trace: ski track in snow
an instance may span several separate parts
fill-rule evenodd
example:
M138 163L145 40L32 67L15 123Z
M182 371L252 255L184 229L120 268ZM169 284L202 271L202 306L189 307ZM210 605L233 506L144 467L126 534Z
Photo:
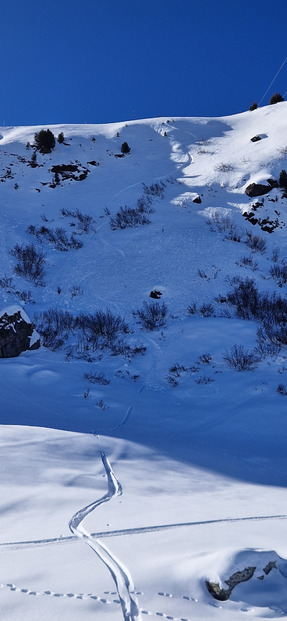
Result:
M139 608L135 597L133 597L132 588L133 590L132 580L126 568L110 551L103 543L101 543L91 534L83 528L82 523L86 516L103 503L111 500L112 498L122 494L122 489L114 474L106 454L101 452L102 461L108 478L108 491L104 496L83 508L78 511L71 519L69 523L69 527L72 533L87 543L104 563L110 572L116 586L122 610L124 621L140 621L141 617Z
M97 539L111 537L143 534L181 528L202 526L206 526L224 523L232 523L254 521L283 520L287 520L287 514L280 514L278 515L253 516L226 518L221 518L212 520L189 522L183 522L159 525L151 525L143 527L138 527L127 529L121 529L110 531L104 531L91 533L90 536ZM35 540L31 540L14 542L6 542L0 543L0 551L14 550L22 548L24 549L41 546L52 545L76 543L78 542L78 535L72 535L74 536L59 537ZM100 500L95 502L100 504Z

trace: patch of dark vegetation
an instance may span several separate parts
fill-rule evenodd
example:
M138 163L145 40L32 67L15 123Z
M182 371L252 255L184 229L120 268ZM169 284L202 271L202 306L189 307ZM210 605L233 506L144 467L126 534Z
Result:
M155 197L163 199L164 197L165 184L161 181L160 182L156 182L148 186L144 183L143 184L144 194L147 196L155 198Z
M136 208L131 208L126 206L121 208L115 215L110 217L110 227L114 230L120 229L133 228L139 226L150 224L150 219L146 216L153 211L142 199L139 199L138 204Z
M60 227L53 229L48 227L44 225L37 227L33 225L30 225L27 230L28 233L35 236L37 240L42 243L45 241L53 246L57 250L62 252L66 252L72 249L80 249L84 244L72 234L68 236L64 228Z
M223 358L227 363L230 367L235 369L238 371L249 371L255 369L259 361L258 351L252 351L248 350L241 345L235 344L228 351L226 348Z
M215 311L213 305L210 303L204 303L200 308L199 310L200 314L204 317L209 317L214 316Z
M282 169L280 173L279 180L279 185L280 187L283 191L283 198L287 198L287 173L285 169Z
M281 395L283 396L287 396L287 386L281 383L280 383L277 388L277 392Z
M10 277L5 276L1 278L0 279L0 287L5 290L7 294L11 294L26 304L33 304L35 303L33 299L32 300L32 295L30 290L28 291L23 290L23 291L16 289L16 288L13 283L13 279Z
M8 179L13 179L14 177L11 167L7 167L5 172L4 175L1 176L0 179L1 182L5 182ZM14 164L10 165L13 166L13 165Z
M122 155L126 155L130 153L131 149L126 141L122 143L121 147L121 151Z
M85 379L89 382L93 384L107 385L110 384L110 380L109 380L105 377L104 373L85 373L84 376Z
M280 93L276 92L278 93L273 94L270 99L269 104L272 105L281 102L285 101L284 100L283 96Z
M144 302L142 308L133 312L134 316L138 318L140 323L146 330L153 331L166 326L167 307L165 303L153 302Z
M11 255L17 259L17 263L13 271L19 276L21 276L37 285L43 285L45 259L45 255L32 244L22 245L16 244L12 250L10 251Z
M63 208L61 212L64 217L68 217L72 218L76 220L79 231L86 233L88 233L91 229L94 230L93 228L94 220L91 216L87 214L83 214L82 212L77 209L75 211L71 211L67 209Z
M106 351L113 356L119 355L129 359L138 354L144 355L146 349L144 346L129 339L130 330L123 318L118 315L113 314L109 309L106 311L97 311L94 313L74 315L68 311L64 311L57 309L50 309L39 314L35 315L35 323L40 334L43 340L43 345L48 348L54 350L65 348L67 355L67 360L74 357L83 358L91 362L94 360L95 353ZM89 381L93 382L91 373ZM95 383L97 376L93 374ZM98 382L101 376L98 376Z
M208 224L213 232L216 230L221 233L225 233L225 237L227 240L239 242L241 241L242 233L237 228L235 224L229 215L225 215L220 213L219 211L215 211L208 220Z
M45 154L51 153L51 152L55 147L55 137L54 135L49 129L45 130L44 129L34 134L34 142L36 147L39 151L40 153Z
M77 353L94 352L98 349L109 349L116 352L120 345L119 340L120 335L128 335L129 329L125 321L119 316L113 314L110 310L105 311L96 311L95 313L87 314L74 315L68 311L64 311L57 309L50 309L35 316L35 321L37 328L43 339L43 345L49 348L54 349L60 348L67 342L72 340L72 350Z
M268 355L275 352L282 347L287 345L287 299L275 293L259 292L253 279L247 278L237 282L232 291L227 294L227 302L235 307L237 316L243 319L248 320L254 319L262 323L257 333L258 347L262 354Z
M246 244L252 251L259 252L263 254L266 250L266 245L267 247L266 241L262 236L253 234L252 232L246 231Z
M270 269L270 273L272 277L277 283L280 287L287 283L287 265L283 260L280 264L276 263L273 264Z

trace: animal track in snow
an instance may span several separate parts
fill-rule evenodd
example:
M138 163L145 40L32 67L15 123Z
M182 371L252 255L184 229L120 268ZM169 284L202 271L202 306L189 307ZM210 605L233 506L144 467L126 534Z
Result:
M49 590L41 591L31 590L33 589L19 587L12 583L7 583L5 584L0 584L0 588L7 588L11 591L20 593L31 596L47 596L57 598L65 598L81 600L86 600L91 599L100 603L108 605L115 604L119 605L121 603L119 599L110 599L91 593L86 594L84 593L76 593L72 592L64 593L56 592ZM189 618L177 617L158 611L155 612L141 608L138 609L140 613L147 616L156 616L173 621L191 621ZM105 591L103 595L108 595L113 596L117 595L117 591ZM174 597L171 593L159 592L158 595L169 597ZM143 592L139 591L132 591L130 592L136 595L143 595ZM186 595L186 599L193 599Z

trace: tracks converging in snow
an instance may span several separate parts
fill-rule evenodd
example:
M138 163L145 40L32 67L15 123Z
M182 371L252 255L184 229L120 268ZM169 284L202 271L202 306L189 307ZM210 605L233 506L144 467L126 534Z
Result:
M108 478L108 491L104 496L81 509L70 519L69 526L71 532L84 541L98 556L106 566L111 574L117 590L122 610L124 621L140 621L140 611L136 599L133 594L132 580L127 569L110 551L104 544L99 542L93 535L83 528L82 523L86 516L103 503L110 501L112 498L122 494L122 489L120 484L114 474L106 454L101 452L102 461Z

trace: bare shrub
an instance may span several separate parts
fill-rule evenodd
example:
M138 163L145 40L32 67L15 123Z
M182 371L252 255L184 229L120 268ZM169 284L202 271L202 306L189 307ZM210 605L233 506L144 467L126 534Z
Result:
M280 383L277 388L277 392L281 395L283 396L287 396L287 386L281 383Z
M244 345L240 345L234 344L230 350L226 349L224 355L223 353L223 358L227 363L230 367L235 369L238 371L242 371L253 370L257 365L259 361L258 354L254 351L249 351L242 346Z
M237 229L236 225L228 214L223 214L219 211L215 211L209 218L209 224L216 227L219 232L226 232L226 239L234 241L241 241L242 233Z
M194 302L190 304L188 308L188 313L192 315L195 315L197 312L197 307L196 302Z
M138 208L130 208L126 206L121 208L115 215L110 217L110 225L113 230L131 228L137 227L137 226L150 224L150 220L142 209L142 207Z
M226 163L218 163L214 168L215 171L222 172L230 172L234 170L234 166L230 164Z
M138 317L140 321L144 328L150 331L157 329L166 325L166 321L167 307L165 303L161 303L154 301L148 303L144 301L143 308L134 312L134 315Z
M244 280L240 280L239 283L234 286L233 290L227 294L227 301L236 307L236 312L239 317L245 319L250 319L253 317L257 317L260 297L260 295L256 287L253 279L247 278Z
M93 223L94 225L94 221L93 217L88 214L84 214L78 209L74 210L76 211L71 211L65 208L64 207L61 211L61 212L64 217L70 217L76 220L77 222L78 229L82 232L87 233L91 230Z
M43 242L44 239L53 246L57 250L62 252L66 252L71 249L78 249L83 246L82 242L75 237L74 232L72 235L68 236L64 228L58 226L55 230L44 225L38 228L34 225L30 225L27 230L27 232L35 236L39 242Z
M248 267L252 269L252 271L256 271L258 268L258 262L254 260L253 256L251 255L248 256L244 255L242 256L241 256L240 260L235 263L238 265L244 267Z
M97 383L101 385L106 385L110 384L110 380L109 380L105 377L104 373L98 373L100 374L94 373L85 373L84 376L85 379L89 382L93 384L95 384Z
M72 299L75 297L79 296L83 294L83 290L81 289L79 285L72 285L74 286L70 287L69 291Z
M22 245L16 244L14 248L11 251L12 256L14 256L18 261L14 269L16 274L25 278L31 281L36 285L42 285L43 283L44 272L45 256L41 251L37 250L33 244Z
M270 273L273 279L276 280L279 286L282 287L283 284L286 284L287 280L287 267L286 263L282 260L281 264L276 263L270 267Z
M194 380L196 384L201 385L206 385L215 381L215 380L209 377L210 376L203 375L198 377Z
M214 315L214 308L211 303L205 303L207 304L203 304L200 308L200 314L205 317L210 317Z
M43 345L48 348L54 350L62 347L69 337L70 333L74 331L76 326L76 319L71 313L57 309L49 309L35 315L34 320L38 331L42 338Z
M91 343L93 348L100 347L110 347L115 341L119 333L127 334L129 330L128 326L120 316L114 314L109 310L105 311L98 311L93 314L81 314L77 319L77 324L86 335L89 343Z
M266 251L266 240L261 236L251 233L253 232L246 231L246 238L247 236L246 242L245 242L247 246L251 248L251 250L258 252L263 253Z
M164 196L165 184L162 181L153 183L149 186L148 187L144 182L143 185L145 195L153 197L164 198Z

